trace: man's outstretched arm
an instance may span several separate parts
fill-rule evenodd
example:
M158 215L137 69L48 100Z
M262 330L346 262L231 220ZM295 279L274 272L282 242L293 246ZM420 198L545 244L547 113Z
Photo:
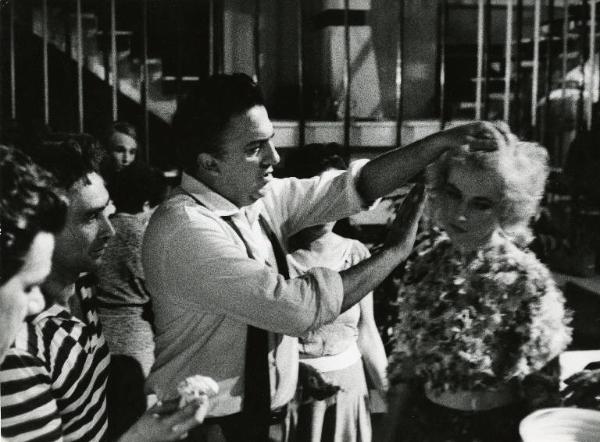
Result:
M491 151L499 149L505 143L509 128L501 129L489 122L479 121L438 132L402 148L398 148L385 153L369 162L362 170L357 185L360 195L367 201L371 201L388 194L401 186L417 174L447 150L457 146L468 145L471 150Z

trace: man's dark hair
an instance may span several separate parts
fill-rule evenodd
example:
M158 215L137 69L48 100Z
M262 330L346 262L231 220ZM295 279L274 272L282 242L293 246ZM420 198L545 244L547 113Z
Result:
M161 202L165 195L167 187L165 180L161 173L158 169L152 168L140 162L133 162L116 173L110 187L109 191L117 212L123 212L131 214L140 213L143 209L144 203L148 202L151 207L155 206Z
M25 258L30 249L34 239L39 232L46 232L55 234L60 232L64 225L67 207L66 202L54 185L55 181L51 175L33 162L26 154L13 148L0 146L0 283L3 284L14 276L21 268Z
M97 139L87 134L55 134L52 138L45 141L40 147L31 153L34 161L52 173L57 181L57 185L63 189L67 190L76 182L82 180L85 184L89 184L87 175L94 172L99 173L99 166L105 154Z
M182 168L187 172L195 173L198 155L203 152L211 154L218 158L222 156L221 136L233 116L241 114L256 105L264 105L262 94L257 84L248 75L237 73L229 75L221 74L212 76L205 82L190 90L178 105L172 124L179 150L179 157Z

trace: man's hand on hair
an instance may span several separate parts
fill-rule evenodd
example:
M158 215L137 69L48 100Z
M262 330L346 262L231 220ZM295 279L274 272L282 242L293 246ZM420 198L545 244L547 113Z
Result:
M505 148L509 141L512 134L508 126L504 123L493 123L485 121L477 121L448 129L440 133L440 136L446 137L449 145L456 146L462 146L467 145L471 151L493 151Z

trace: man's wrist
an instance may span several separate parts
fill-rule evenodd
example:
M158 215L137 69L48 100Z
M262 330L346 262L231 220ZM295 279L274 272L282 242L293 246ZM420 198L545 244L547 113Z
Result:
M456 147L457 143L449 134L447 130L442 132L438 132L430 135L423 140L430 147L430 151L434 156L436 158L441 155L449 149L453 147Z
M410 251L406 245L407 244L391 244L387 245L385 244L380 248L378 252L382 255L382 260L386 262L391 264L392 269L396 267L400 264L407 258Z

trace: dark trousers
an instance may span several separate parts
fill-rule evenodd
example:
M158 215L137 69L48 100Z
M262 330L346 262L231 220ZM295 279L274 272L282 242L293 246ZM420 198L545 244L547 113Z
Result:
M107 433L107 440L115 440L119 437L144 414L146 407L146 397L144 391L144 385L145 377L139 362L130 356L113 354L111 357L107 387L108 430Z
M191 430L186 441L191 442L294 442L293 433L295 429L295 416L290 407L284 407L286 408L274 413L272 417L272 423L269 429L269 438L265 441L254 441L249 438L250 430L249 425L241 413L222 417L205 419L204 423Z

